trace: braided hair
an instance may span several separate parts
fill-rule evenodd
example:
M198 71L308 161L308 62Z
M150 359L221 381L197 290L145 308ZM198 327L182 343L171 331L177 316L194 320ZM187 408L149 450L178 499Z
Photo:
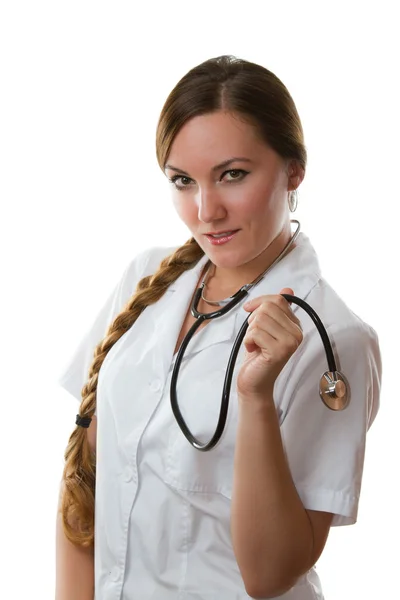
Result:
M203 255L203 251L192 237L188 242L179 248L171 255L163 259L157 271L152 275L144 277L139 281L135 292L111 324L104 339L96 346L87 381L82 389L82 397L79 414L85 418L93 416L96 406L96 395L99 372L105 358L112 347L132 326L146 307L158 301L170 285L181 276L183 272L194 267ZM65 534L71 542L84 547L94 546L94 513L96 466L96 457L89 444L86 428L77 426L71 435L65 453L65 463L63 473L63 490L60 507Z

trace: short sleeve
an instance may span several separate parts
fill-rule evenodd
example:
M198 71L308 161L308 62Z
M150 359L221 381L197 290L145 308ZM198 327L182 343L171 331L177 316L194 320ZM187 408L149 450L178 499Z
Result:
M324 372L328 370L327 361L321 339L315 326L303 340L304 346L287 380L290 399L281 426L281 434L291 474L298 493L306 509L330 512L334 514L332 525L346 525L356 523L361 486L367 433L378 411L381 382L381 359L377 335L373 329L361 321L354 320L353 324L345 328L331 327L328 333L335 350L338 370L345 376L350 388L350 403L343 411L334 411L326 407L319 395L319 382Z
M155 272L163 258L173 252L175 248L151 248L137 255L126 267L120 280L113 290L100 311L84 335L71 358L57 379L59 385L71 394L80 402L82 389L87 380L90 366L93 360L95 348L101 340L105 337L109 327L133 294L140 279Z

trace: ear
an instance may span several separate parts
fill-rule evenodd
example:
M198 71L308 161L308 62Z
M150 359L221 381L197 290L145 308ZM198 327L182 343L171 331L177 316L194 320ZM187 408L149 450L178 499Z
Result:
M298 188L303 180L305 175L305 171L297 160L291 160L288 164L287 172L288 174L288 191L294 190Z

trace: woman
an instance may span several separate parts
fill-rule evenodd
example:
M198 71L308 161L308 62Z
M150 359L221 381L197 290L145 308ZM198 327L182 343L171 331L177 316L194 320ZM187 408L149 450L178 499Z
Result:
M182 248L152 248L135 257L84 339L59 383L81 401L77 423L66 450L57 529L57 599L134 599L241 600L248 597L308 600L324 597L314 566L322 552L331 526L356 523L367 431L378 411L381 367L377 334L348 308L321 275L315 251L305 234L293 235L290 216L297 206L297 189L305 176L306 154L301 123L294 102L282 82L266 68L225 55L202 63L181 79L164 104L157 130L157 159L171 186L175 209L192 234ZM204 322L185 351L177 383L179 407L190 431L204 444L212 438L218 420L224 377L233 342L250 312L249 325L235 365L227 422L220 441L212 450L201 452L188 443L171 411L170 383L177 350L195 320L190 309L194 293L205 276L206 284L197 310L208 313L271 267L266 275L235 308L214 322ZM281 296L286 293L305 299L317 311L332 341L339 370L346 375L351 392L350 403L344 411L331 411L319 400L319 380L327 368L323 344L310 316Z

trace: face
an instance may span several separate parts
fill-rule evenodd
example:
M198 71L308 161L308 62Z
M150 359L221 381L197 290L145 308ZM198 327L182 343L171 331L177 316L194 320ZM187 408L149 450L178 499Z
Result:
M175 138L164 170L171 183L173 202L178 214L205 253L221 272L240 269L258 274L257 269L264 267L273 248L279 253L290 237L290 214L288 208L288 191L297 187L300 182L299 167L284 160L258 136L255 127L231 113L221 111L193 118L184 125ZM237 231L228 242L216 245L204 234ZM282 248L277 248L277 241L281 238Z

